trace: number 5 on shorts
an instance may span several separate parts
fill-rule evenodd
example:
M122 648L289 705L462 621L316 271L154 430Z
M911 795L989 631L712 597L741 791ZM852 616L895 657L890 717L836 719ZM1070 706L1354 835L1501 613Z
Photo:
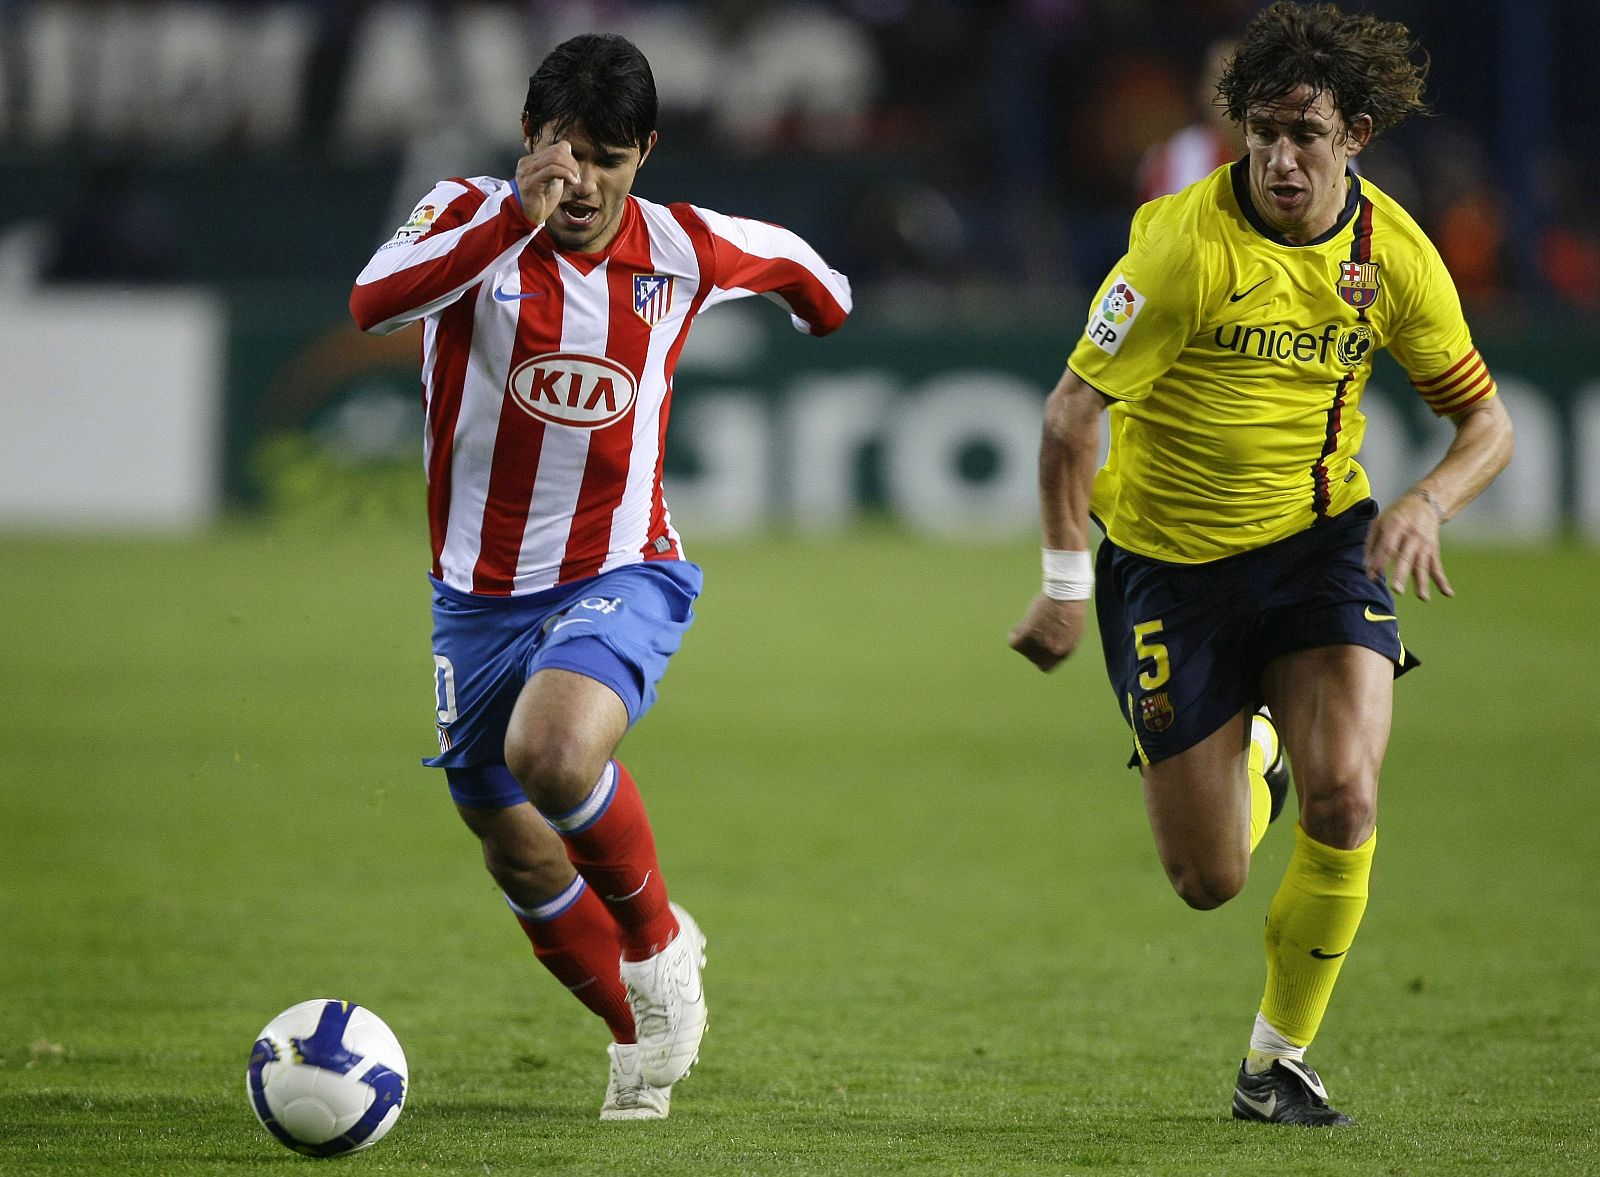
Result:
M1153 669L1140 674L1138 681L1140 686L1147 691L1156 689L1168 681L1170 674L1169 654L1165 645L1148 639L1162 632L1164 624L1160 619L1134 625L1133 632L1136 652L1141 660L1150 659L1154 662Z

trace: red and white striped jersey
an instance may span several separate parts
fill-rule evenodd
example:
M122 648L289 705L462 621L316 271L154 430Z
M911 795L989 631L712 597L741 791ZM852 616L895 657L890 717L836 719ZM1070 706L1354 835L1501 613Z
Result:
M490 595L524 595L642 560L683 558L663 492L662 464L675 367L696 314L722 301L758 294L777 297L801 331L820 336L840 327L852 307L849 283L788 229L684 204L660 205L629 195L616 237L601 254L565 253L525 215L514 182L480 177L440 181L362 271L351 294L351 312L363 330L384 334L421 319L426 475L434 576L457 590Z
M1165 195L1173 194L1211 174L1218 167L1232 162L1243 152L1209 123L1196 123L1182 129L1168 138L1150 147L1141 159L1136 176L1137 198L1141 204Z

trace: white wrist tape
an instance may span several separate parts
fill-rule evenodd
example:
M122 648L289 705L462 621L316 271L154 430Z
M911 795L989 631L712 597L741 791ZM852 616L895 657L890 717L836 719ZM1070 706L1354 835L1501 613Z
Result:
M1063 601L1082 600L1089 598L1093 589L1094 577L1089 552L1042 549L1043 573L1043 594L1051 599Z

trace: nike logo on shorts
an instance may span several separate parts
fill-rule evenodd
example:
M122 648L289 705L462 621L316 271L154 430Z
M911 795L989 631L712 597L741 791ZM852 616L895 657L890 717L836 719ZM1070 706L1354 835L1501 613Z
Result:
M1379 614L1374 612L1371 606L1367 606L1364 611L1364 615L1365 619L1371 622L1380 622L1397 620L1397 616L1392 614Z

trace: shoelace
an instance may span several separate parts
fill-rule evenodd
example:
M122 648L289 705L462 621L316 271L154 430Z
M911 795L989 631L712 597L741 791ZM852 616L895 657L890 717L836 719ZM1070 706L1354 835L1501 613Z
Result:
M636 1082L620 1083L616 1085L614 1097L610 1102L616 1107L627 1109L636 1108L643 1105L645 1084L641 1076Z
M672 1022L671 1013L669 1006L657 1003L647 994L629 985L627 989L629 1003L632 1008L637 1032L641 1037L653 1036L666 1033L670 1030Z

